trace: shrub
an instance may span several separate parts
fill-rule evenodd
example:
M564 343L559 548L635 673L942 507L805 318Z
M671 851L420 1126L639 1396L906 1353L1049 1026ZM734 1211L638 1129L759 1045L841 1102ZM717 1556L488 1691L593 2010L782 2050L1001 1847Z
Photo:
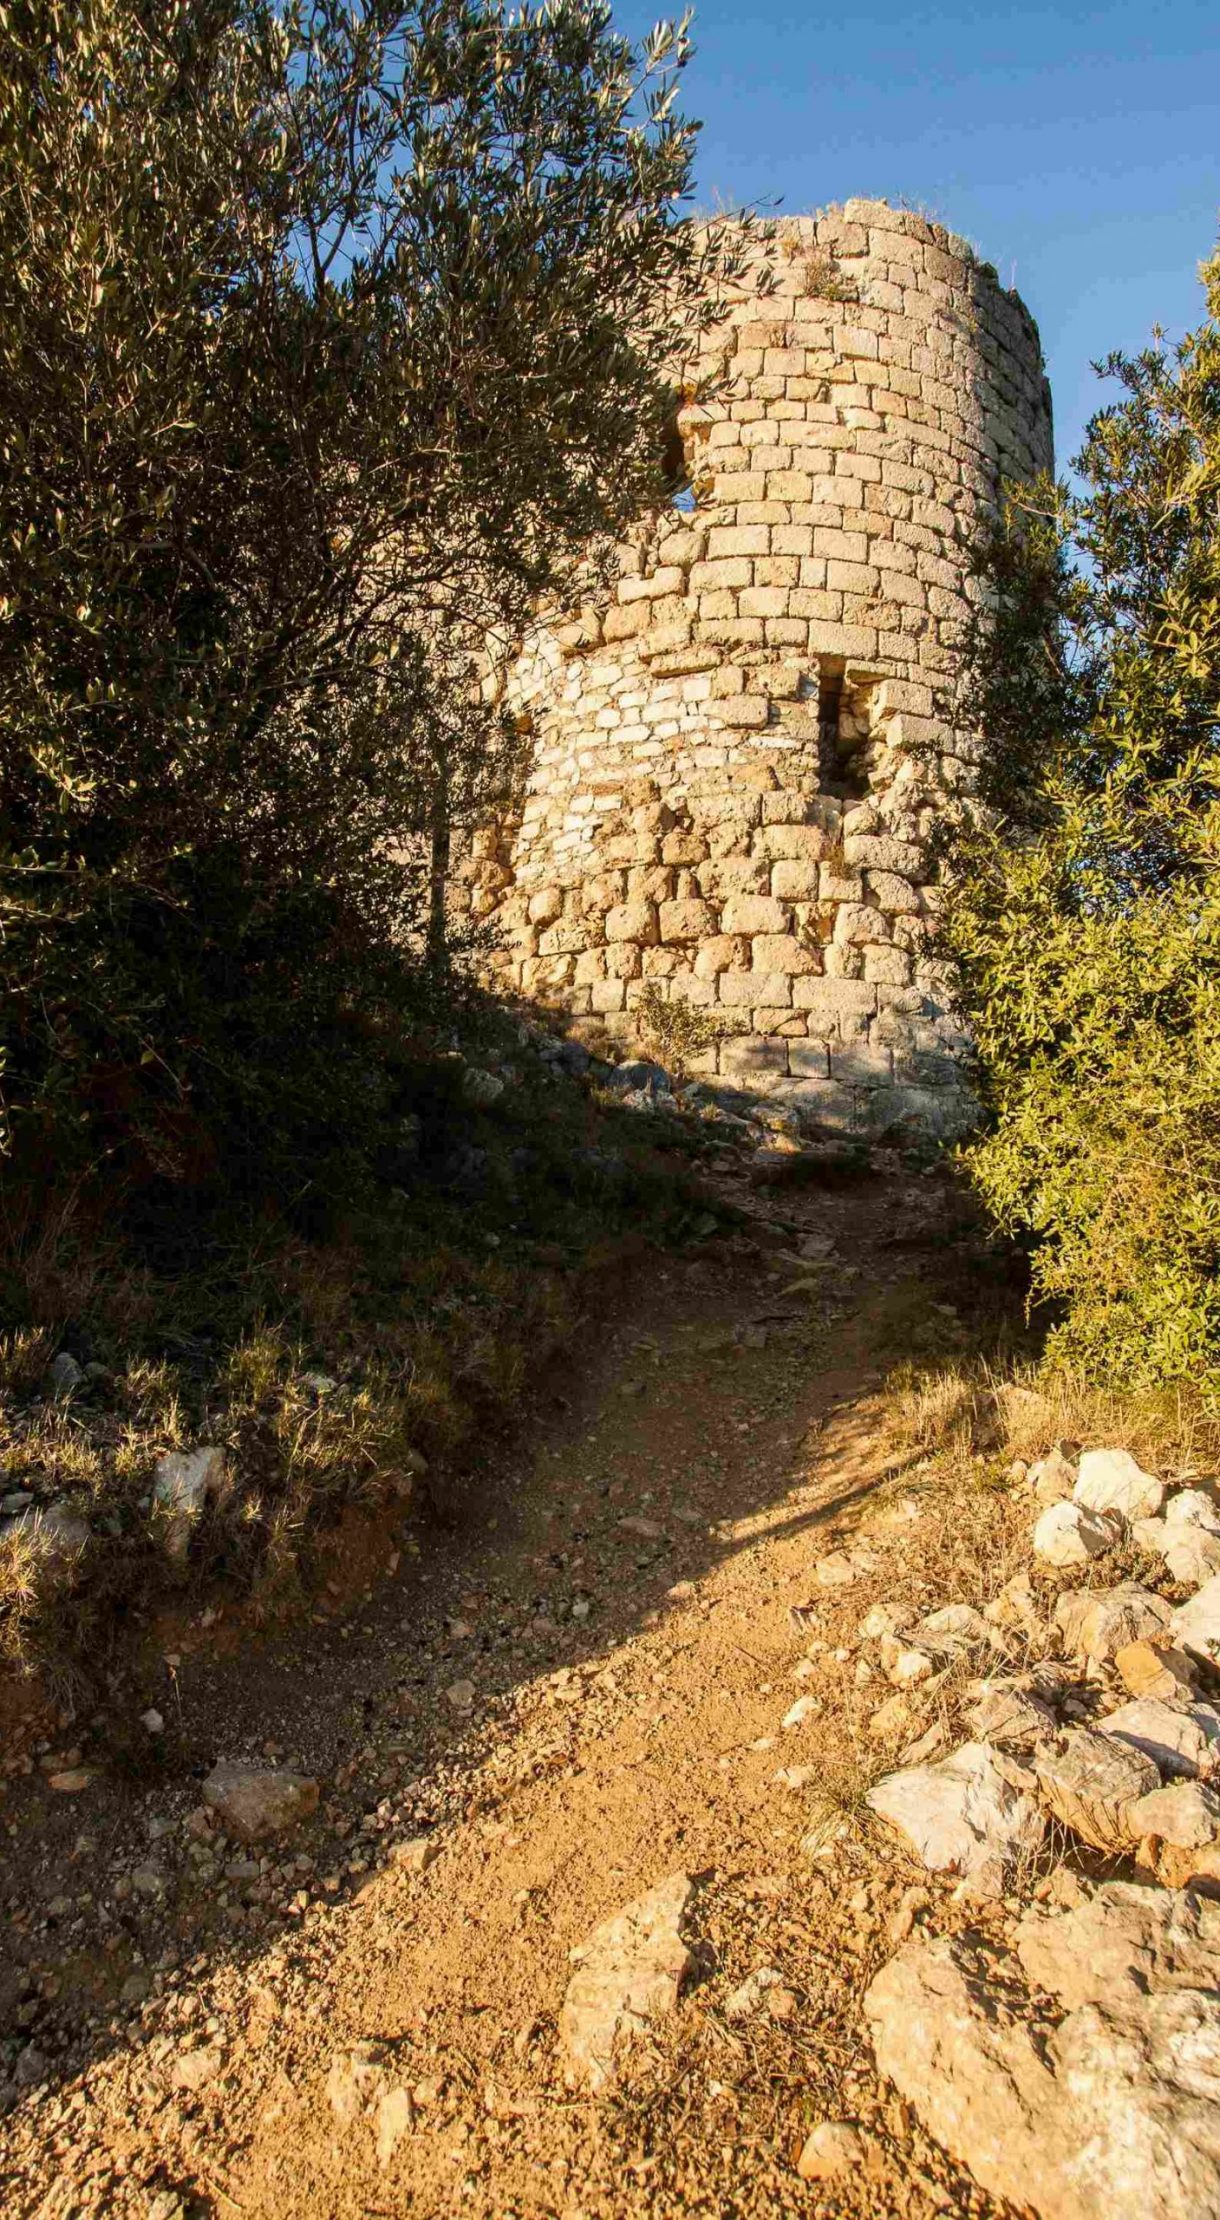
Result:
M986 810L958 830L946 934L977 1045L988 1127L968 1155L976 1182L1003 1225L1033 1237L1035 1289L1058 1306L1050 1353L1111 1384L1134 1389L1187 1380L1220 1396L1220 538L1220 258L1205 267L1209 316L1180 346L1109 361L1123 396L1093 419L1078 466L1082 491L1044 486L1019 495L980 566L989 595L968 656L963 711L987 737L980 783Z

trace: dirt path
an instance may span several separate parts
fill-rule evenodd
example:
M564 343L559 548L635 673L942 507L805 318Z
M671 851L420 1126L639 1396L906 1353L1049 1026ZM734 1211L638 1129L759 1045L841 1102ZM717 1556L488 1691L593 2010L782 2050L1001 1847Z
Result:
M0 2205L10 2214L261 2215L340 2220L367 2215L543 2216L994 2211L875 2083L857 2009L909 1874L888 1871L866 1839L825 1825L826 1791L849 1809L875 1752L835 1703L785 1731L790 1705L844 1669L826 1633L796 1632L789 1609L810 1599L813 1562L862 1519L891 1534L902 1525L871 1400L885 1367L953 1328L966 1270L940 1180L776 1193L773 1225L687 1260L642 1259L586 1361L559 1380L541 1440L497 1473L459 1531L401 1538L396 1573L351 1614L323 1613L299 1639L226 1656L217 1627L196 1626L131 1703L164 1705L168 1757L160 1777L104 1780L68 1806L33 1778L9 1787L8 2000L27 2050L0 2146ZM696 1876L700 1972L670 2023L598 2103L567 2089L555 2032L574 1948L597 1922L675 1871ZM214 1760L271 1749L323 1780L321 1812L270 1860L232 1852L200 1823L197 1776ZM852 2119L865 2132L868 2165L830 2185L801 2180L793 2161L820 2117ZM767 2009L741 2023L723 2010L731 1990L760 1965L783 1974Z

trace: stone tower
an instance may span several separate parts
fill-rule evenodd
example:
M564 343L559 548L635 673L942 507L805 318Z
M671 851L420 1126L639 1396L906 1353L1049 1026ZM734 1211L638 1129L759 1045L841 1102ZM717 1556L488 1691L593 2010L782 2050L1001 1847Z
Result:
M799 1107L813 1123L874 1133L907 1125L950 1132L964 1113L961 1048L935 951L937 903L926 843L944 796L970 785L970 742L938 716L969 612L971 536L1004 477L1024 478L1052 465L1051 409L1036 327L1022 304L964 242L921 216L854 199L840 209L779 224L777 288L765 301L746 291L706 346L729 375L719 400L683 410L678 425L693 493L640 526L610 600L531 640L508 683L534 734L532 778L519 819L481 836L459 871L458 904L501 926L500 985L529 1000L568 1011L576 1030L630 1044L635 1006L650 987L706 1010L717 1034L691 1068Z

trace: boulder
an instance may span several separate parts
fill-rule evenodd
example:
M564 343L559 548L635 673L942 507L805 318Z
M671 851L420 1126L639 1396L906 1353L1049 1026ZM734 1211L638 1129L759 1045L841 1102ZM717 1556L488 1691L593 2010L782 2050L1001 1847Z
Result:
M179 1563L187 1556L191 1533L207 1504L219 1498L227 1479L225 1452L216 1445L202 1445L191 1451L172 1451L162 1456L154 1470L152 1495L153 1505L164 1516L167 1554Z
M866 1796L869 1807L900 1834L927 1868L970 1877L984 1872L1000 1874L1022 1853L1036 1848L1043 1834L1043 1821L1036 1805L1002 1778L986 1743L967 1743L936 1764L917 1766L883 1777Z
M1129 1694L1135 1697L1149 1697L1171 1701L1178 1697L1190 1697L1196 1685L1196 1672L1185 1652L1160 1640L1136 1640L1115 1651L1113 1663Z
M614 2052L621 2041L673 2011L694 1960L680 1930L695 1887L689 1875L674 1874L596 1928L571 1955L578 1968L569 1982L559 2021L559 2037L566 2053L568 2081L585 2086L595 2094L606 2088L614 2075Z
M1033 1529L1032 1546L1036 1555L1055 1568L1068 1569L1086 1564L1112 1550L1119 1537L1119 1526L1112 1517L1100 1515L1074 1502L1056 1502L1041 1514Z
M67 1581L90 1538L90 1528L86 1520L75 1512L63 1501L54 1501L45 1506L31 1506L0 1520L0 1542L11 1540L20 1544L33 1560L38 1573L45 1579Z
M1039 1795L1055 1816L1087 1842L1110 1855L1129 1849L1137 1838L1129 1815L1132 1804L1161 1785L1158 1769L1149 1757L1112 1737L1082 1726L1069 1729L1055 1743L1038 1745L1032 1759Z
M975 1684L974 1699L968 1716L976 1737L981 1740L1024 1749L1057 1732L1056 1716L1038 1697L1011 1681L983 1681Z
M1220 1839L1220 1798L1213 1789L1196 1780L1180 1780L1143 1796L1130 1808L1130 1821L1142 1845L1154 1841L1182 1851L1208 1848Z
M997 1989L993 1970L962 1938L912 1941L876 1976L863 2001L880 2070L892 2079L929 2131L991 2195L1050 2220L1197 2220L1220 2209L1220 1996L1188 1988L1132 1998L1119 2012L1086 2003L1071 2011L1043 2048L1008 1993Z
M806 2140L797 2159L797 2172L803 2180L828 2181L860 2172L868 2159L868 2146L858 2131L848 2123L823 2121L814 2128Z
M880 1661L887 1678L896 1686L901 1687L918 1684L931 1678L936 1670L936 1659L929 1649L911 1644L893 1635L882 1636L880 1647Z
M1114 1737L1152 1759L1162 1777L1190 1779L1211 1772L1220 1753L1220 1710L1205 1702L1177 1706L1152 1698L1142 1698L1125 1705L1098 1723L1100 1733Z
M988 1622L1002 1629L1018 1632L1032 1639L1042 1631L1043 1618L1028 1575L1023 1573L1014 1576L1002 1587L986 1608L984 1615Z
M68 1351L59 1351L47 1367L47 1376L52 1396L56 1400L68 1400L85 1382L85 1372L78 1362Z
M315 1810L319 1801L318 1781L291 1772L220 1762L202 1784L203 1802L215 1812L227 1833L245 1842L256 1842L286 1833Z
M1185 1586L1197 1586L1220 1570L1220 1535L1200 1524L1188 1521L1169 1522L1165 1517L1136 1521L1132 1528L1132 1537L1140 1548L1161 1559L1173 1580Z
M1170 1628L1172 1643L1188 1653L1215 1661L1220 1659L1220 1573L1209 1579L1197 1593L1172 1613Z
M1048 1507L1058 1501L1070 1499L1076 1480L1076 1465L1057 1445L1049 1454L1030 1469L1028 1480L1036 1499L1041 1506Z
M1029 1980L1071 2010L1087 2003L1120 2010L1158 1986L1220 1986L1220 1906L1142 1885L1108 1881L1075 1908L1050 1916L1034 1907L1025 1912L1013 1938L1020 1962Z
M1073 1501L1081 1507L1097 1513L1116 1512L1127 1522L1156 1516L1166 1493L1160 1481L1144 1471L1129 1452L1118 1448L1085 1451L1080 1458L1078 1474L1073 1491Z
M1212 1495L1201 1489L1188 1489L1177 1492L1165 1502L1163 1516L1167 1525L1191 1525L1220 1536L1220 1511Z
M1054 1616L1069 1654L1093 1664L1103 1663L1132 1642L1164 1633L1172 1616L1172 1606L1154 1592L1129 1582L1107 1590L1073 1590L1059 1596Z

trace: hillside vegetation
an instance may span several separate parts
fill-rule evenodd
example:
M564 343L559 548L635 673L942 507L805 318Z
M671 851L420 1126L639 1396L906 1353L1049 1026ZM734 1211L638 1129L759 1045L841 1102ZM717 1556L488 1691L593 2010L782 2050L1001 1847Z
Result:
M511 644L534 607L599 569L659 480L670 364L713 313L729 249L685 216L694 131L673 109L687 34L660 26L638 51L615 35L602 0L509 10L497 0L71 0L16 0L0 12L0 1315L4 1509L0 1647L11 1660L91 1650L108 1606L149 1599L163 1580L227 1566L272 1595L294 1581L318 1518L397 1488L503 1411L579 1312L579 1273L604 1240L666 1212L646 1160L533 1036L482 1006L444 905L452 833L514 790L525 737L493 698L485 643ZM175 1573L161 1459L201 1442L226 1452Z
M989 602L965 673L965 713L987 737L983 785L989 816L959 834L948 928L964 1005L975 1033L989 1121L968 1161L999 1224L1031 1243L1035 1293L1051 1305L1050 1357L1112 1387L1198 1390L1213 1406L1220 1395L1220 415L1220 259L1205 265L1208 317L1183 343L1106 364L1122 393L1094 419L1078 462L1079 490L1043 485L1014 496L1005 528L980 557Z

